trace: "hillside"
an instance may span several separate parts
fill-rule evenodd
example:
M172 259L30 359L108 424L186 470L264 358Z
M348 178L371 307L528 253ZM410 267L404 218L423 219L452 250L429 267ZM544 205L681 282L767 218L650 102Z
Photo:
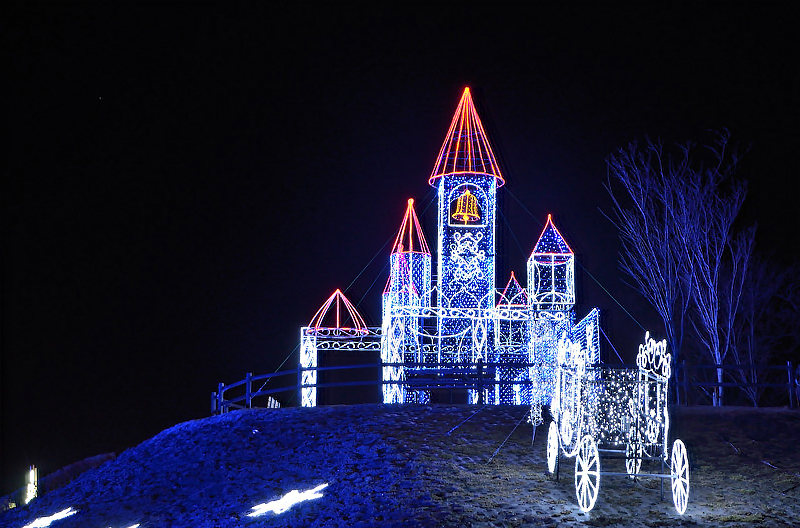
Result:
M539 427L532 447L532 427L523 419L525 408L507 407L360 405L242 411L178 424L29 505L0 514L0 527L20 528L36 519L73 507L78 513L52 523L53 528L125 528L138 523L141 527L382 526L731 526L742 525L788 526L800 523L800 448L800 412L783 409L768 410L691 408L674 411L672 437L685 440L692 463L690 502L685 516L675 514L666 480L664 501L660 500L658 480L648 479L635 483L624 477L603 477L596 508L588 515L579 512L574 495L573 459L563 460L559 482L547 474L545 459L546 427ZM298 504L284 513L247 517L254 506L275 500L294 489L303 492L327 483L320 498Z

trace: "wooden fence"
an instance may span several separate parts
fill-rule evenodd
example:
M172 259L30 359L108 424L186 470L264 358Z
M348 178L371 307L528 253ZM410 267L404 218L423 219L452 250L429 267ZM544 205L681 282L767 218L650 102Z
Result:
M745 393L749 388L758 391L773 390L771 399L781 405L787 403L790 408L800 405L800 389L798 375L791 361L787 361L786 365L731 365L725 364L687 365L684 361L676 371L675 380L678 401L684 404L691 401L695 404L702 404L708 389L712 390L718 387L737 389L736 397L750 399ZM723 371L723 381L719 382L716 378L718 369ZM738 371L741 377L750 381L742 381L733 376ZM744 374L750 375L748 379Z

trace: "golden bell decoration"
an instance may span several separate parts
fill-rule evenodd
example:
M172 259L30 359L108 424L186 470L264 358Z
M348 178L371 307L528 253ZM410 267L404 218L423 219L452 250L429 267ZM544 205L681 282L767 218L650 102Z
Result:
M456 204L456 210L452 217L453 219L467 223L476 221L480 219L480 215L478 211L477 198L467 189L458 197Z

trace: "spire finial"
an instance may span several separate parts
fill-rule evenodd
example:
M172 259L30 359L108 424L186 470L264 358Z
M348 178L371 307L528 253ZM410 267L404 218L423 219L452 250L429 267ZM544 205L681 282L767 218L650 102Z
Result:
M414 208L414 198L409 198L407 202L407 208L400 227L392 247L391 253L416 252L426 254L431 254Z

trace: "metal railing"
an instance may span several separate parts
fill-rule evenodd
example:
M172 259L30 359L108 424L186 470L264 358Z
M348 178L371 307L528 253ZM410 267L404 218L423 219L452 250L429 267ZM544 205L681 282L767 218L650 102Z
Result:
M276 399L275 395L283 393L291 393L297 391L298 387L300 369L287 370L274 373L255 376L251 373L247 373L244 379L238 382L227 385L220 382L217 391L211 393L211 415L224 413L236 409L252 408L254 399L262 400L266 403L255 407L274 407L270 403L270 399ZM274 379L282 378L292 375L296 381L289 385L265 387ZM224 394L229 391L242 393L227 400ZM254 391L253 386L264 380L260 388Z
M392 384L400 384L411 390L477 390L481 401L486 389L492 389L496 386L531 386L531 381L495 380L496 368L521 369L535 367L535 364L523 362L478 362L472 363L446 364L436 363L376 363L330 366L286 370L257 376L247 373L244 379L232 384L219 383L217 390L211 394L211 414L221 414L231 410L258 407L270 407L269 399L283 394L282 405L287 407L292 400L299 401L298 393L302 387L322 389L330 389L352 387L379 387ZM702 390L717 387L734 388L744 390L748 388L773 389L788 396L788 405L791 409L800 404L800 389L795 378L796 374L792 362L787 362L786 366L778 365L761 366L743 365L680 365L672 381L678 391L682 392L681 403L703 404ZM396 381L383 381L379 377L375 379L319 382L312 385L302 385L301 374L312 370L322 372L375 370L383 367L404 367L407 374L407 379ZM741 382L735 380L727 373L724 382L709 380L709 375L691 375L719 369L724 371L757 369L773 381ZM772 397L780 405L785 405L785 395ZM775 381L777 374L781 372L787 381ZM286 380L276 386L273 380L281 379ZM637 368L634 366L616 365L623 368Z
M494 378L496 368L525 369L535 366L531 363L515 362L492 363L479 361L474 363L445 364L437 363L380 363L300 368L255 376L251 373L247 373L244 379L232 384L219 383L217 390L211 394L211 414L221 414L231 410L265 406L254 405L254 400L289 392L293 396L303 388L326 389L352 387L381 387L385 385L402 385L411 390L453 390L470 389L479 391L479 400L483 401L485 389L497 386L530 386L530 381L499 381ZM374 379L353 381L330 381L304 385L301 378L302 372L315 371L319 373L341 371L375 370L384 367L403 367L408 375L407 379L396 381L384 381L378 378ZM293 378L292 384L272 385L266 388L274 378ZM262 387L253 390L260 382Z

